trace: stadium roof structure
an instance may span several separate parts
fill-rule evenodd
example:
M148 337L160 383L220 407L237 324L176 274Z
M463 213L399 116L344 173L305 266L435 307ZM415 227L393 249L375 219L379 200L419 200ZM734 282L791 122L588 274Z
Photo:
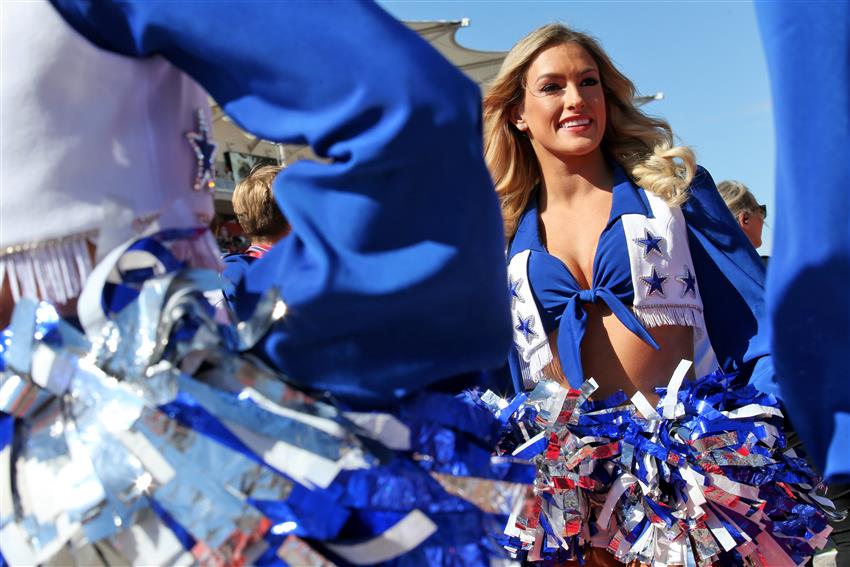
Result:
M458 30L470 25L469 19L465 18L461 20L445 21L423 21L405 22L406 25L415 31L450 61L484 89L487 85L496 75L505 57L507 52L480 51L467 48L459 44L456 37Z

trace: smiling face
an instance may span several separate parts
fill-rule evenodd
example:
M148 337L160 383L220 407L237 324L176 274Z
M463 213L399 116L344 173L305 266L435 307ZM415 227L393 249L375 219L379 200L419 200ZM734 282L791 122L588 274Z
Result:
M518 129L527 134L539 160L543 161L553 157L563 161L578 159L598 152L606 127L606 106L598 65L586 50L576 43L567 43L554 46L544 50L534 59L526 74L524 99L513 111L513 122Z

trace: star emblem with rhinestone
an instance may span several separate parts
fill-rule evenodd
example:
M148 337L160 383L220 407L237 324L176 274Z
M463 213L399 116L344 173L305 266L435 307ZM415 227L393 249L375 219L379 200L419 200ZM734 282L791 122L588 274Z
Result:
M684 297L689 293L694 297L696 297L696 278L692 273L689 267L685 266L685 273L675 278L685 286L682 292L682 297Z
M193 187L194 191L199 191L205 187L211 191L215 189L214 172L214 155L217 145L211 140L208 126L203 111L199 108L196 112L197 127L197 131L186 132L185 136L192 148L196 158L196 172Z
M519 292L519 288L523 282L523 278L519 278L516 280L510 279L509 282L511 300L513 308L517 302L524 303L525 299L521 296Z
M531 327L534 323L534 316L530 314L527 318L523 318L522 315L518 315L518 323L515 327L516 330L522 333L526 341L530 343L531 341L530 337L535 336L536 338L537 334Z
M644 238L635 238L634 241L639 245L643 247L643 257L647 257L652 252L656 253L660 256L663 256L663 252L661 249L661 244L665 241L663 237L653 235L648 229L644 229L645 234Z
M648 286L647 297L651 296L657 292L663 297L665 294L663 288L664 283L668 277L659 275L653 266L651 276L644 276L640 279Z

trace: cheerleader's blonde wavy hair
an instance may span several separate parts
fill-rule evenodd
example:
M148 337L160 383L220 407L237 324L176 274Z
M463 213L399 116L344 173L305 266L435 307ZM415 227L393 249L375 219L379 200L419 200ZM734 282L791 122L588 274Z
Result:
M674 145L671 128L666 121L646 115L634 103L635 85L619 71L595 39L588 35L574 31L560 24L549 24L534 31L518 42L507 55L496 78L492 82L483 100L485 158L500 199L507 239L511 239L535 185L540 181L539 167L530 139L516 128L511 119L512 110L522 102L525 92L525 77L528 69L539 53L553 46L568 43L578 44L588 52L598 65L606 103L607 125L601 144L603 151L620 163L637 184L660 197L672 206L682 205L688 198L687 189L696 171L695 154L687 147Z

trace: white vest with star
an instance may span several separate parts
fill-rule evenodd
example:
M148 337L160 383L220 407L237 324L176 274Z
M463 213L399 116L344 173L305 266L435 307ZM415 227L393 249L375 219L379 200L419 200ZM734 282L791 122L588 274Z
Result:
M196 185L211 148L203 143L205 126L211 126L208 96L196 82L161 57L134 59L99 49L70 27L47 1L5 3L0 24L3 118L0 122L2 150L0 221L0 286L8 281L15 297L28 296L62 302L77 295L91 268L90 244L102 255L121 242L152 228L183 228L209 224L213 214L213 199L210 188ZM210 238L187 243L182 255L197 265L215 265L218 252ZM186 138L195 133L194 145Z

